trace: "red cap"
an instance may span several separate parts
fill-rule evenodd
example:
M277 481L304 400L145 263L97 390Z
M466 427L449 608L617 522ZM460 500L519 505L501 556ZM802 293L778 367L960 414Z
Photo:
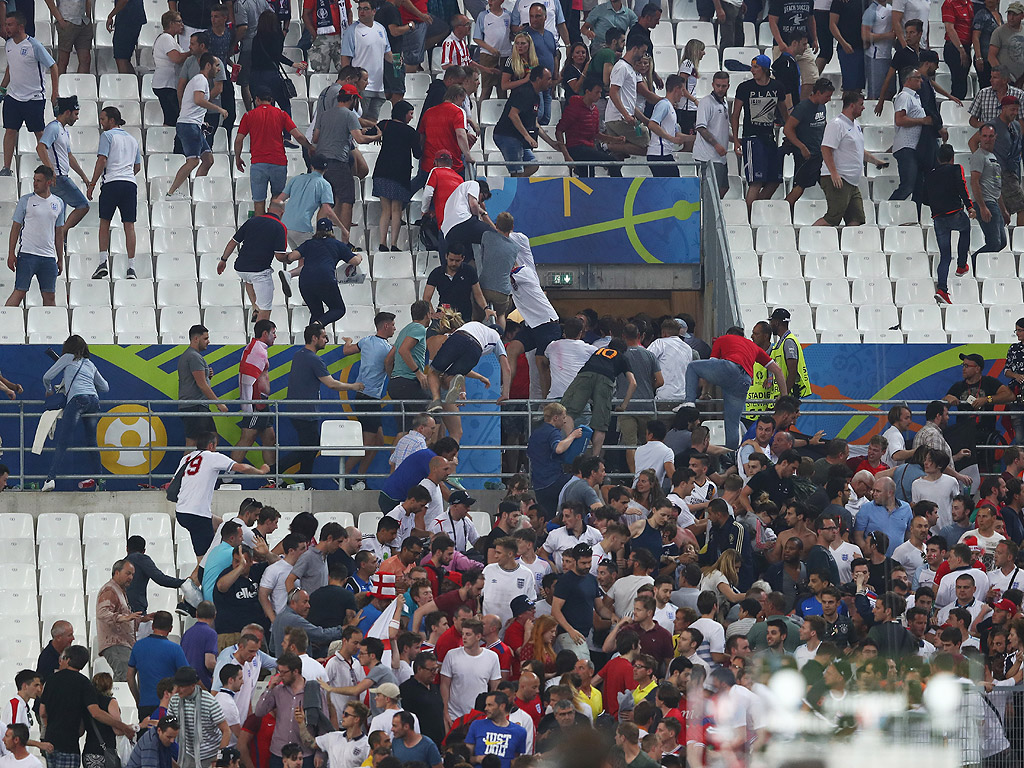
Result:
M1008 94L1000 100L1000 106L1015 105L1019 105L1019 101L1017 97Z
M358 96L359 94L358 88L355 85L348 83L342 85L341 92L349 95Z
M1012 618L1018 612L1018 606L1009 599L1003 598L993 604L993 609L1003 610L1009 613Z

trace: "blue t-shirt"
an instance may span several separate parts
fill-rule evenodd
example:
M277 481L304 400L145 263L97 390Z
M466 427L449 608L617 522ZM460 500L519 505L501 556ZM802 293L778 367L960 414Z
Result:
M471 724L465 741L473 747L475 756L495 755L500 758L502 768L510 768L511 763L514 758L526 752L526 745L527 735L525 729L518 724L510 722L506 727L500 727L487 718L483 718L475 721Z
M385 481L381 491L392 499L405 500L410 487L417 484L429 474L429 461L437 455L434 451L426 448L411 454L405 459Z
M357 381L364 384L363 394L369 397L379 398L383 397L387 374L385 370L385 360L392 348L388 341L376 335L364 337L357 342L361 355L360 366Z
M557 43L553 34L546 29L539 33L528 26L524 29L533 41L537 56L539 65L545 67L554 73L554 60L557 49Z
M181 640L181 648L188 662L196 671L202 684L210 691L212 684L212 672L206 668L206 654L211 653L216 658L218 654L218 636L216 630L204 622L197 622L183 634Z
M178 669L190 665L180 645L163 636L150 635L134 643L129 660L129 666L137 670L139 687L139 706L156 706L160 703L156 688L160 680L174 675Z
M528 442L527 455L530 460L534 487L540 489L547 488L559 480L562 476L561 462L555 451L556 446L565 437L560 429L548 423L544 423L539 427L535 429Z
M315 352L304 347L295 353L292 359L287 395L289 399L298 400L320 400L320 378L329 375L326 364ZM320 409L316 403L311 406L307 405L293 405L288 408L293 411L315 411ZM311 416L295 416L303 420L316 420Z
M392 741L392 753L401 763L406 764L413 762L421 762L429 766L439 765L443 761L436 745L429 737L423 736L420 742L411 748L406 747L402 741L398 739Z
M290 231L314 233L313 218L323 204L334 205L333 189L320 172L310 172L293 178L288 181L283 193L288 195L288 203L281 220Z
M383 612L373 606L372 602L366 604L362 610L362 618L358 624L358 627L363 634L365 636L372 626Z
M562 611L569 624L583 635L587 636L593 627L594 602L600 590L596 577L589 573L580 576L572 572L567 572L560 575L555 585L554 596L565 600Z
M325 273L330 275L332 279L340 261L348 262L353 256L350 246L334 238L324 238L322 239L311 239L301 244L297 250L304 257L303 269L300 273L300 288L303 283L303 274L307 274L306 282L314 281L319 284L323 281Z
M889 510L873 501L862 504L858 512L855 522L855 530L865 534L879 529L889 537L889 545L886 552L886 557L891 557L894 551L904 540L906 531L912 519L913 515L910 505L906 502L898 502L896 507L890 515Z
M234 267L237 272L262 272L272 267L275 254L288 252L287 237L287 229L276 215L268 213L246 220L233 236L234 241L241 244Z
M217 580L222 572L231 564L233 548L222 540L210 553L204 566L202 586L203 599L212 602Z

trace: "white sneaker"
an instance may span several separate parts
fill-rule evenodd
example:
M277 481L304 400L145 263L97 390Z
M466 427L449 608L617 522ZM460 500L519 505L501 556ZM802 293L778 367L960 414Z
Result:
M191 198L180 188L172 193L165 194L164 199L166 201L187 201Z
M47 492L55 490L55 480L47 480L42 486L40 490L43 492Z

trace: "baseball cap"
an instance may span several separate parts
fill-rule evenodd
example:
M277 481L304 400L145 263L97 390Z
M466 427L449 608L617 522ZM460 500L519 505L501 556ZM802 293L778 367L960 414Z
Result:
M993 604L993 609L997 609L1007 611L1011 617L1017 613L1018 609L1017 605L1007 598L1002 598ZM1016 5L1021 6L1017 2Z
M974 363L980 367L984 367L984 359L981 355L976 353L966 354L960 353L959 358L963 361L969 361Z
M198 682L198 676L194 668L187 666L179 667L175 673L173 678L175 686L183 686L196 685Z
M1007 11L1011 13L1020 13L1024 14L1024 5L1020 2L1011 2L1007 7Z
M321 155L315 154L310 156L309 162L312 167L318 170L325 170L328 165L327 159Z
M316 227L317 231L333 232L333 222L328 218L324 217L317 220Z
M781 307L777 308L770 314L769 319L784 321L788 322L791 318L791 314L789 310Z
M1000 106L1017 105L1020 103L1017 97L1008 94L1000 99Z
M766 70L770 70L772 63L771 59L767 55L761 54L753 58L752 65L756 65Z
M478 500L472 497L464 490L456 490L449 495L449 504L461 504L472 505Z
M350 83L346 83L341 86L340 92L349 95L358 96L359 94L358 88L354 85Z
M388 698L396 700L400 698L400 688L395 684L390 682L386 682L377 687L370 689L370 693L383 695Z
M510 603L513 618L517 617L530 610L534 609L535 603L525 595L517 595Z

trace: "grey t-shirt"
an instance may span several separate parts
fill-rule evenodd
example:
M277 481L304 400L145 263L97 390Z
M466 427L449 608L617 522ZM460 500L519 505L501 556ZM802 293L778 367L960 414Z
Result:
M998 48L998 62L1009 69L1014 81L1018 80L1024 73L1024 29L1014 30L1008 23L1000 26L991 34L990 45Z
M252 47L260 14L266 10L272 10L266 0L238 0L235 4L235 19L234 23L236 28L243 25L247 26L246 32L240 43L240 50L245 51L250 51Z
M508 237L495 231L483 233L481 240L482 253L477 265L479 283L482 289L508 294L512 292L510 274L515 262L518 252L516 244Z
M196 56L190 56L183 65L179 74L179 79L183 79L187 82L200 73L200 68ZM213 79L213 84L211 84L211 94L215 83L226 81L225 67L222 62L219 73ZM222 102L220 94L215 97L211 96L210 103L220 106ZM207 114L217 114L208 110Z
M986 202L993 201L998 201L1001 191L1001 168L998 160L994 154L980 148L971 154L970 163L970 173L980 173L980 184L983 197ZM998 210L994 214L999 214Z
M316 121L315 130L320 132L316 145L317 153L330 160L347 162L350 155L351 131L360 129L359 119L353 111L345 107L339 106L319 113Z
M208 381L212 378L212 370L203 357L197 350L190 347L178 358L178 400L189 400L206 401L206 398L195 380L193 373L197 371L203 371ZM185 410L191 406L185 405L179 405L179 410Z
M589 485L586 481L581 478L573 477L566 485L563 489L562 496L559 502L559 507L569 503L577 503L583 505L584 508L589 510L593 504L601 502L601 497L596 490Z
M311 595L320 588L326 585L328 580L328 569L326 561L321 552L315 547L311 547L299 557L291 571L299 581L301 588Z
M655 398L655 392L653 384L653 374L661 371L660 364L654 354L647 349L641 346L634 347L630 346L627 350L627 358L637 383L635 391L629 405L629 410L653 409L653 402ZM622 399L625 395L627 384L626 375L619 375L616 380L615 398Z
M378 688L385 683L391 683L397 685L398 682L391 668L382 664L377 664L365 676L373 681L371 688ZM375 704L371 706L371 714L375 716L384 710L380 708L376 708ZM374 702L376 698L374 695Z

